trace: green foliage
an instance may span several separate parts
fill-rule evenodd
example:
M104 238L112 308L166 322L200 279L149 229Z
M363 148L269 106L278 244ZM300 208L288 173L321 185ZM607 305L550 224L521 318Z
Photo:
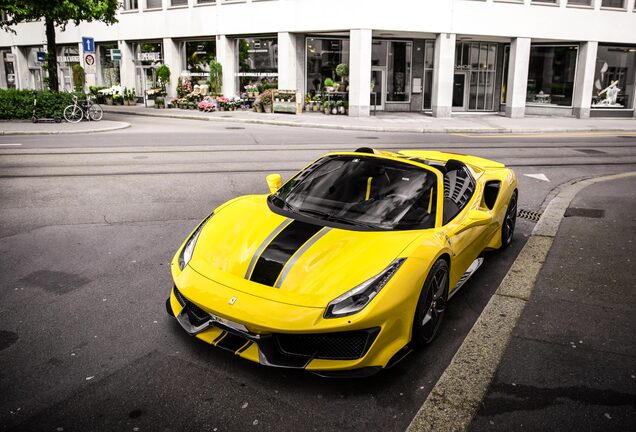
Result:
M221 94L222 88L222 78L223 74L222 69L222 64L213 59L209 62L210 70L209 85L210 91L213 95L217 95Z
M22 90L0 90L0 119L30 119L32 116L34 99L38 98L36 112L39 117L47 117L62 116L64 108L73 103L72 97L74 93L61 92ZM77 97L81 100L84 96L81 94Z
M330 78L326 78L324 82L324 86L327 87L333 87L335 85L334 81Z
M340 63L336 68L336 73L339 77L343 78L349 75L349 68L347 64L343 63Z
M165 87L169 82L171 73L169 68L167 65L163 64L156 68L156 75L158 79L163 90L165 91Z
M262 86L263 90L272 89L278 89L278 82L276 81L273 81L269 82L263 82Z
M40 20L45 17L53 21L55 25L60 27L64 30L67 23L72 22L77 25L83 21L87 22L98 20L110 24L117 22L116 13L119 7L119 0L58 0L54 1L40 0L0 0L0 9L7 13L0 20L1 29L16 32L9 27L21 22Z
M74 64L72 68L73 79L74 87L76 92L82 92L83 94L85 83L85 72L83 67L79 64Z

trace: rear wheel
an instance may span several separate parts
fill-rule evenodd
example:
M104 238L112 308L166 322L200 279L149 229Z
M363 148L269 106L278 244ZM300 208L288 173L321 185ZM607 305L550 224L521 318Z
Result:
M91 104L89 108L88 109L88 114L90 119L94 121L98 121L102 119L103 115L103 111L100 105L96 104Z
M502 225L501 234L502 244L501 249L508 247L511 243L513 238L516 222L517 210L517 192L515 191L512 195L509 202L504 220Z
M424 284L418 303L413 324L413 334L412 341L414 345L419 346L427 345L433 341L440 327L446 307L448 298L449 276L449 265L444 259L440 259L434 263Z
M79 106L75 105L68 105L64 110L64 114L63 112L64 117L67 122L76 123L82 120L83 114L82 110Z

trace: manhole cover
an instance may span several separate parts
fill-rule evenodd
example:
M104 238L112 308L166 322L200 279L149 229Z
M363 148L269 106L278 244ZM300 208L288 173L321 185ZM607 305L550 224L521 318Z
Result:
M598 218L603 218L606 210L600 209L593 209L583 208L569 207L566 211L564 217L575 217Z
M587 154L606 154L606 152L598 150L592 149L573 149L576 151Z
M359 136L361 137L356 137L356 139L378 139L378 137L376 136Z
M243 130L246 128L242 127L225 127L226 130Z
M523 209L519 209L518 217L524 219L529 220L534 222L538 222L541 216L541 212L537 212Z

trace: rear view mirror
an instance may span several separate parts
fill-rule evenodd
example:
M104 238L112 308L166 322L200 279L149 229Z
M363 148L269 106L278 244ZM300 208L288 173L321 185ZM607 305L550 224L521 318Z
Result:
M271 174L266 177L266 179L270 192L272 193L276 192L282 185L282 178L280 174Z

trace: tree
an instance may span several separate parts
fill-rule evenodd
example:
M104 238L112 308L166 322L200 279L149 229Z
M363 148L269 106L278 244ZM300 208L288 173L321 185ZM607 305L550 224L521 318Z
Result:
M110 24L117 23L116 12L119 7L119 0L0 0L0 9L4 13L0 20L0 28L15 33L13 26L22 22L44 20L46 34L48 55L46 56L47 68L49 75L48 80L49 88L53 91L59 91L57 71L56 38L55 28L59 27L63 30L70 21L77 25L83 21L88 22L98 20Z

